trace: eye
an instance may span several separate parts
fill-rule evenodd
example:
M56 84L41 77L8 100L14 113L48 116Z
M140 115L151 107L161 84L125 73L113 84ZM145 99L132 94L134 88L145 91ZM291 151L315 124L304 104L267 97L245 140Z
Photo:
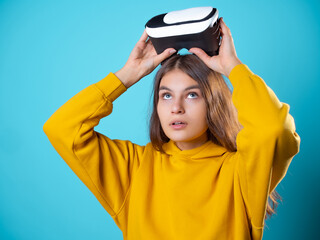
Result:
M172 98L171 94L167 93L164 93L160 96L162 96L162 99L167 100Z
M188 98L197 98L198 96L198 94L194 92L191 92L188 94Z

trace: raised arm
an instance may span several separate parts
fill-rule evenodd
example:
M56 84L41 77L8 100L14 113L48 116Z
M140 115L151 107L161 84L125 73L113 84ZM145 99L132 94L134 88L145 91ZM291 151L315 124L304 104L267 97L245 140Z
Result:
M265 83L260 77L251 72L247 66L241 63L236 54L230 30L221 19L220 23L222 36L222 43L220 47L219 55L211 57L205 54L200 48L189 49L200 58L212 69L223 74L229 78L233 86L232 100L238 112L238 118L243 128L237 135L237 152L235 156L239 176L243 191L243 196L247 207L247 211L253 227L253 236L259 236L263 227L268 196L284 176L293 157L299 150L300 139L298 135L295 131L295 125L292 117L289 113L289 105L280 102L274 93Z
M300 138L295 131L295 125L292 117L289 113L289 105L280 102L274 93L265 83L260 77L252 73L246 65L240 64L233 68L229 77L234 88L232 98L238 112L238 118L243 128L237 135L237 149L236 157L238 161L240 181L246 190L243 195L247 201L249 217L251 217L252 225L258 228L263 228L267 200L268 196L284 176L294 155L298 153L299 149Z
M139 167L139 162L134 153L143 149L127 141L113 141L107 137L95 131L94 127L98 125L100 120L111 113L112 109L112 102L122 93L126 90L124 86L117 78L114 74L110 73L108 76L95 84L91 85L80 92L73 97L57 110L47 121L43 127L45 133L53 146L60 155L74 172L96 197L102 205L108 212L112 216L116 215L122 204L129 186L132 172Z
M116 216L125 200L133 176L140 164L139 156L143 154L144 148L134 144L129 141L112 140L102 134L95 131L94 127L98 125L101 119L112 113L113 101L123 93L130 86L152 71L160 62L173 53L170 48L161 54L157 55L145 32L134 48L125 66L115 74L111 73L100 81L91 85L80 92L73 97L62 106L48 119L43 128L50 141L56 150L70 167L92 192L112 217Z

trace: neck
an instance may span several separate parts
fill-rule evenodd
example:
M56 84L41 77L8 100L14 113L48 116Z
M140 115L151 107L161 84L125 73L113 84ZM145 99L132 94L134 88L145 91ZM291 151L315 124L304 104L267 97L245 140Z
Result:
M181 150L188 150L193 149L199 147L205 143L206 143L208 139L206 134L204 135L203 136L203 137L195 139L196 140L193 140L185 142L176 142L176 146Z

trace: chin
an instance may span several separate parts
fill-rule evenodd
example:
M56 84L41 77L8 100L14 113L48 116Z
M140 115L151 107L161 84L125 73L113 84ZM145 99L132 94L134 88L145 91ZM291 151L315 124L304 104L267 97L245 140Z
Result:
M181 137L179 136L169 136L169 139L175 142L181 142L186 143L194 141L196 138L190 138L182 136Z
M187 134L183 132L173 132L175 133L170 132L170 134L166 134L167 137L171 140L177 143L179 142L182 143L191 143L206 142L204 141L208 140L206 130L204 131L199 132L201 133L191 134Z

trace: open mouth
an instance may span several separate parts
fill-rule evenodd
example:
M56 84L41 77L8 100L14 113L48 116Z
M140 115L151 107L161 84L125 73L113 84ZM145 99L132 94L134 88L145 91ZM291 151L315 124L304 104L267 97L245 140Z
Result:
M174 122L170 125L181 125L186 123L180 122Z
M186 127L187 125L187 123L180 121L175 121L171 123L170 126L174 129L182 129Z

